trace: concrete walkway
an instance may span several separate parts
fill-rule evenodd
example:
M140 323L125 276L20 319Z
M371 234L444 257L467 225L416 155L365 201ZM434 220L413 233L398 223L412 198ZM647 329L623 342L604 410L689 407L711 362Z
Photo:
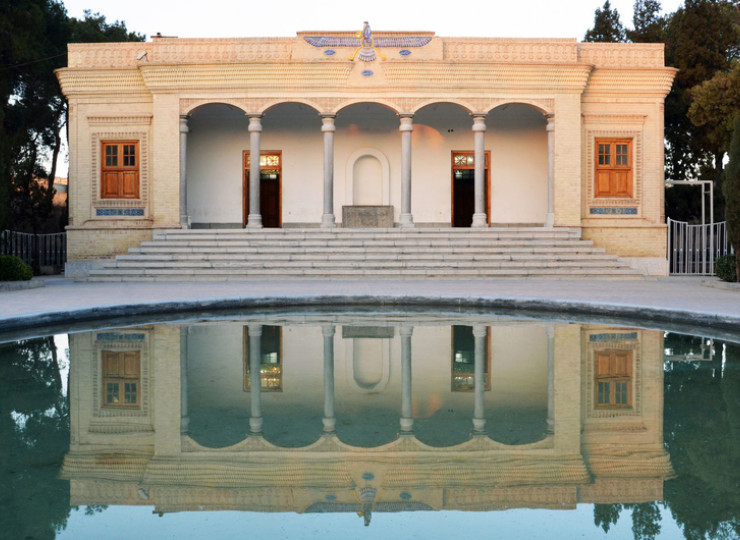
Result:
M271 306L287 308L306 306L314 310L352 304L400 306L410 308L425 306L446 311L450 308L466 307L497 312L512 308L520 314L538 313L553 318L589 317L645 324L679 325L720 335L740 335L740 285L724 284L713 278L665 278L649 281L517 280L333 281L328 280L172 283L82 283L59 277L45 277L43 287L25 290L0 292L0 332L17 332L48 325L95 323L105 319L143 315L154 319L192 317L196 312Z

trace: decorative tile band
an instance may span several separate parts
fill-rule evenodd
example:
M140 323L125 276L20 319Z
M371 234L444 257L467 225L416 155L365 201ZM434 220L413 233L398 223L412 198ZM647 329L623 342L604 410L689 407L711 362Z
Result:
M638 211L637 207L591 207L589 213L599 215L637 215Z
M631 333L611 333L593 334L589 336L589 342L613 341L632 340L637 340L637 335L636 331Z
M105 216L109 217L112 216L116 217L125 216L136 216L134 217L144 216L144 208L96 208L96 216Z
M315 47L359 47L362 45L360 37L343 37L321 36L304 36L305 41ZM374 38L373 43L375 47L421 47L427 44L431 41L432 37L416 37L409 36L405 37L378 37Z
M145 334L141 333L128 334L124 333L114 332L106 332L104 333L98 333L96 337L97 341L145 341Z

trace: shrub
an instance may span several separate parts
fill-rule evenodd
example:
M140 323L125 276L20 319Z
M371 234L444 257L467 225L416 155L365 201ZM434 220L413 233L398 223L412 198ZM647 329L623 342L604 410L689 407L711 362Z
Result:
M33 276L32 268L19 257L10 255L0 255L0 281L15 281L30 280Z
M717 258L715 262L715 273L717 277L725 281L732 282L736 282L738 277L736 274L736 263L734 254L727 254Z

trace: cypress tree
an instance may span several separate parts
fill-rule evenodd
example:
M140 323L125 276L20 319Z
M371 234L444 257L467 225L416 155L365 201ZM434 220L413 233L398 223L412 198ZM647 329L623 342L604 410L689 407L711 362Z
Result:
M728 237L731 244L735 252L736 274L738 280L740 280L740 114L736 114L734 122L734 130L730 146L729 161L726 171L726 176L723 185L723 191L725 198L725 218L727 223Z
M611 7L609 0L606 0L602 8L596 8L595 13L594 26L585 33L584 41L589 42L624 42L627 38L617 10Z

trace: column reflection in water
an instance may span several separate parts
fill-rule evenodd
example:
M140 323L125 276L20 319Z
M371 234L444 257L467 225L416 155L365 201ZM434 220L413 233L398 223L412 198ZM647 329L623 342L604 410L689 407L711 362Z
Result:
M399 320L395 328L386 317L303 315L271 320L192 323L181 327L161 325L71 335L71 443L62 475L72 481L71 504L153 504L161 512L203 507L251 510L380 512L392 509L438 509L479 510L522 506L573 507L580 502L635 502L661 499L663 482L672 472L662 438L662 332L491 318L456 317L444 326L434 317Z

